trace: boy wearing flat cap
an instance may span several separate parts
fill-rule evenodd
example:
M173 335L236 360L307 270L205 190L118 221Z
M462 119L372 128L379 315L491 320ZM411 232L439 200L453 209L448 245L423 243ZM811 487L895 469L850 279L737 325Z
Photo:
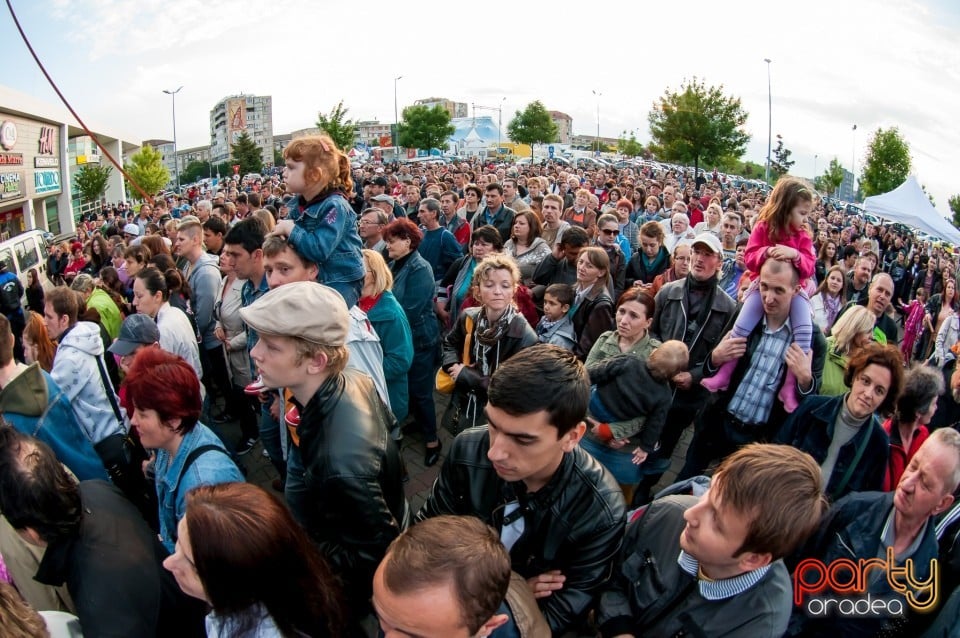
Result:
M388 432L394 419L378 395L372 379L365 374L346 367L348 353L345 345L350 319L343 297L331 288L312 281L289 283L274 289L240 311L243 320L260 335L250 354L266 387L290 389L301 418L297 429L309 495L305 516L307 529L343 582L346 601L355 621L368 613L373 574L390 544L409 523L409 510L403 489L401 456Z

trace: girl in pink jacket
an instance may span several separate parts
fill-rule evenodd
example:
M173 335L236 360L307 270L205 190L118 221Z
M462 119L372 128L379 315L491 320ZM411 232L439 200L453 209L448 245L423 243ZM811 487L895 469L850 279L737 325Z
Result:
M814 199L813 190L803 181L790 177L784 177L779 180L758 217L758 221L751 233L745 256L745 265L750 272L757 273L768 258L790 263L798 273L801 291L792 298L790 313L790 324L794 341L805 353L810 351L812 336L812 312L809 300L810 279L815 271L816 256L810 236L805 226L805 220L812 210ZM763 317L764 311L757 280L748 292L732 330L733 337L748 337ZM702 385L713 392L726 390L737 363L736 359L723 364L715 376L703 379ZM778 395L787 412L793 412L798 405L795 375L788 370L784 383Z

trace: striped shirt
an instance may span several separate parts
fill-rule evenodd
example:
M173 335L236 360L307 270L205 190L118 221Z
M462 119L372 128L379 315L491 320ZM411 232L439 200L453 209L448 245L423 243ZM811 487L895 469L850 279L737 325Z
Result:
M704 579L699 577L699 561L685 552L681 550L677 560L678 564L683 571L696 578L699 592L704 599L713 601L729 599L745 592L758 583L765 575L772 564L767 565L731 578L712 580Z
M748 369L727 405L727 413L746 424L766 424L781 384L786 352L793 340L789 319L778 329L772 332L767 327L765 316L762 335L756 348L751 357Z

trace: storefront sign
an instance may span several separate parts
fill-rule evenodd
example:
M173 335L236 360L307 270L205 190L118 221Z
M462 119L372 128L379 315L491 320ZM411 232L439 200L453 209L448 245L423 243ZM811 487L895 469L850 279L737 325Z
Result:
M17 141L17 129L15 123L9 119L0 123L0 147L6 150L12 149L15 145Z
M17 198L22 196L21 181L21 174L15 173L0 173L0 200Z
M60 176L59 171L53 170L48 170L44 171L35 171L35 194L42 194L60 190Z
M59 166L59 158L55 156L53 157L45 156L43 157L35 157L34 162L35 168L55 168Z
M91 154L92 155L78 155L76 159L77 165L81 165L91 163L100 163L100 156Z
M22 166L24 161L22 153L0 153L0 166Z
M38 146L38 155L52 155L54 152L54 141L56 128L51 127L41 127Z

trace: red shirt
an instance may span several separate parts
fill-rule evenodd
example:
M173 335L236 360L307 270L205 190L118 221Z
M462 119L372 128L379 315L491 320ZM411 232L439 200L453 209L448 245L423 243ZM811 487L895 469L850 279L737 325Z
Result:
M893 428L892 419L887 419L882 426L890 438L890 452L882 489L886 492L894 491L909 462L922 444L929 436L928 428L922 425L915 428L909 450L904 450L898 428Z

